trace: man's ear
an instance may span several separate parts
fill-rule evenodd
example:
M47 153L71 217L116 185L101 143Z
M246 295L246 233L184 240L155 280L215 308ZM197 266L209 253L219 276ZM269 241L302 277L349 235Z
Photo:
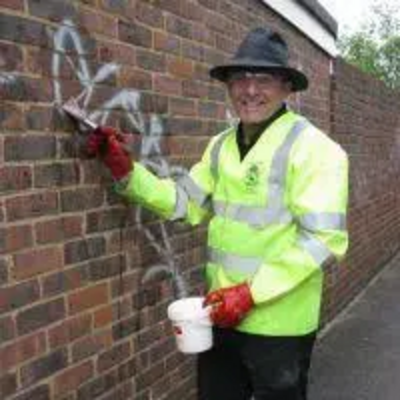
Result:
M288 93L288 94L292 93L293 89L293 85L291 81L287 80L288 81L283 82L283 85L285 89Z

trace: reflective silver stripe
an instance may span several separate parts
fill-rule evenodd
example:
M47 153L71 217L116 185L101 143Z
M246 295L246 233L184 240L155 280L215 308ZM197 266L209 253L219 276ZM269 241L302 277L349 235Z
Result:
M285 183L289 156L291 148L300 134L309 124L307 120L303 119L294 123L292 128L275 154L272 162L270 174L266 182L268 193L268 203L266 207L256 207L240 204L231 204L219 201L213 202L214 211L216 215L223 216L240 222L244 222L255 227L261 227L273 223L289 223L293 221L293 216L284 204ZM219 143L218 149L212 155L212 163L217 170L222 139L226 136L221 136L220 140L214 146L213 151Z
M276 152L272 161L271 172L268 178L268 212L275 216L275 220L277 221L290 219L292 216L290 212L286 207L284 201L284 197L286 182L286 171L287 173L289 155L293 145L300 134L309 124L308 121L303 119L295 122L291 130L280 147Z
M175 209L173 214L170 218L170 220L174 221L175 220L184 218L187 212L188 200L189 202L188 195L184 189L177 185L176 188L176 198Z
M170 219L173 220L184 218L186 214L189 201L193 201L201 207L209 207L209 197L193 179L189 175L185 175L178 179L176 183L176 200L175 209L173 214Z
M250 275L254 275L265 260L260 257L247 257L234 254L228 253L209 247L208 250L208 258L211 263L223 266L225 270L236 271ZM327 246L314 236L305 232L301 232L298 243L306 252L310 254L316 263L321 266L330 258L334 258L334 254L329 250Z
M188 175L185 175L177 180L177 186L184 190L187 194L189 198L201 207L204 205L207 200L208 196L206 192Z
M311 213L307 214L297 217L298 222L301 227L308 231L313 232L324 229L339 230L346 230L346 215L343 213L334 213L323 212L319 213Z
M306 232L302 231L299 238L298 243L305 251L309 253L318 265L322 265L327 259L334 255L328 248L326 245L313 235Z
M282 215L278 216L279 220L277 220L277 216L273 214L273 210L262 207L254 207L246 205L230 204L226 204L225 202L217 201L213 201L213 208L214 214L231 219L235 221L246 223L256 228L263 228L267 225L275 222L283 224L292 222L292 216L288 213L283 213Z
M221 265L227 270L233 271L237 271L246 274L254 274L261 265L263 263L263 259L258 257L246 257L228 253L223 252L210 247L208 249L208 257L209 261L216 264Z
M216 141L211 150L210 157L211 169L211 173L216 183L218 180L219 174L218 169L220 152L224 141L227 136L233 131L229 130L224 133L221 134L221 135Z

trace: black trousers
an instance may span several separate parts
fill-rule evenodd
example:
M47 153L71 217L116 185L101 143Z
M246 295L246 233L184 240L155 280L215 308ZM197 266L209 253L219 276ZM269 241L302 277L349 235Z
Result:
M312 349L317 335L314 333L304 336L286 337L272 337L247 334L228 329L216 329L214 331L214 347L208 351L198 355L198 382L199 400L306 400L307 381L311 358Z

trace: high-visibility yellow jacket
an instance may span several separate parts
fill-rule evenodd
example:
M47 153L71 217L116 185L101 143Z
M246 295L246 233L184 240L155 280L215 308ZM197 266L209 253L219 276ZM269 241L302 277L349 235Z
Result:
M304 118L289 110L269 126L244 158L240 160L235 128L230 128L211 140L200 162L195 165L187 176L175 182L168 179L160 179L137 162L126 184L119 190L121 194L168 219L183 219L194 225L208 219L208 262L206 268L206 278L209 290L232 286L245 281L249 282L255 306L238 327L240 331L264 335L302 335L317 330L319 320L324 267L332 257L341 258L348 247L348 237L346 229L346 212L348 192L348 159L343 149Z

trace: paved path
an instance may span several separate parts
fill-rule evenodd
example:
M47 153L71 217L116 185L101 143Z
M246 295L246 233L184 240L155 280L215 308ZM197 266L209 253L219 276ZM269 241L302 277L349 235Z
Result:
M319 341L315 349L310 380L310 395L309 400L400 400L400 254L398 254L366 290L337 320Z

